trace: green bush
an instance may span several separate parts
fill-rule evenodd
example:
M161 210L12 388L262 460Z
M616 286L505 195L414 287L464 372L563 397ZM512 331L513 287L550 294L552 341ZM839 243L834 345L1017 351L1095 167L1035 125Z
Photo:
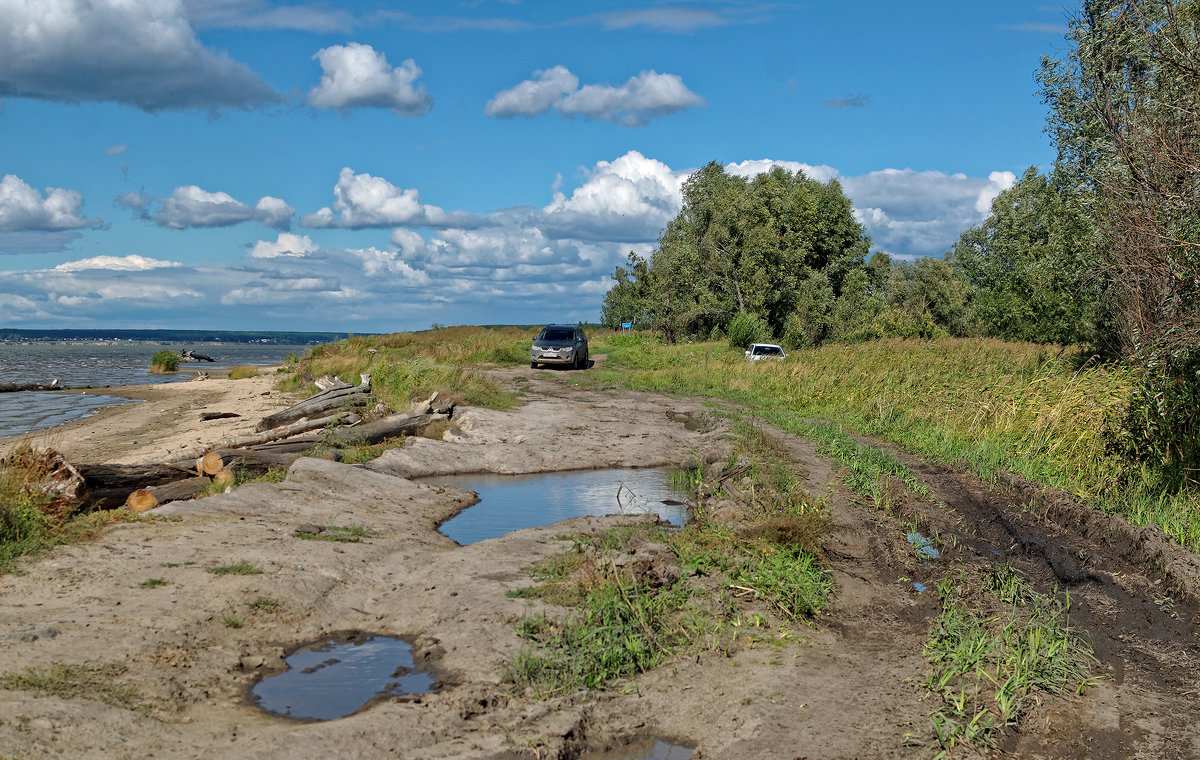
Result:
M1200 350L1185 347L1172 350L1151 351L1144 359L1141 372L1133 388L1119 437L1121 453L1127 457L1150 466L1163 478L1163 486L1172 491L1200 483Z
M155 353L151 360L151 372L157 374L171 373L177 371L180 360L180 356L172 351L165 349Z
M747 349L751 343L767 341L771 338L770 328L760 316L750 313L739 313L730 324L728 329L729 345L734 348Z

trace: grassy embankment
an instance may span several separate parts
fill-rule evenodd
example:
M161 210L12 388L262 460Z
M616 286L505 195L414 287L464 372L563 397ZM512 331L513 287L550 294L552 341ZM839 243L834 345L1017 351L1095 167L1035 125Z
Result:
M1131 467L1106 451L1106 441L1115 431L1130 388L1130 376L1123 368L1086 362L1080 370L1075 353L1058 347L975 339L886 340L849 346L835 345L795 353L782 362L748 362L725 344L707 343L667 346L650 336L593 335L593 354L608 354L602 369L580 377L580 382L726 399L740 403L779 427L817 440L830 455L854 466L851 475L870 493L873 473L884 470L908 482L911 476L883 453L860 446L845 434L852 431L878 437L930 461L965 464L987 480L1005 469L1045 485L1066 490L1091 506L1122 515L1136 525L1158 524L1188 549L1200 550L1200 493L1163 493L1151 474Z

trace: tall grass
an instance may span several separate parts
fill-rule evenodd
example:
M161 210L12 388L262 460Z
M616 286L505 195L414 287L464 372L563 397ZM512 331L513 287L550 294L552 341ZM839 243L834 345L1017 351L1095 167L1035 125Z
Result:
M1121 514L1136 524L1156 523L1187 547L1200 550L1200 494L1164 494L1154 478L1133 468L1109 451L1108 441L1124 410L1133 378L1123 366L1097 363L1060 347L979 339L883 340L853 345L830 345L793 354L783 361L750 363L723 343L664 345L650 335L607 335L594 333L592 354L607 353L607 361L584 382L621 385L642 390L718 397L743 404L767 420L787 430L811 436L822 432L820 420L833 421L851 430L885 439L925 458L946 463L963 463L987 479L1004 469L1051 487L1064 489L1092 505Z
M371 374L374 395L395 409L401 409L435 391L441 395L471 405L503 409L515 406L516 396L478 370L485 365L520 365L528 361L528 348L533 336L531 332L515 328L488 329L473 327L452 327L423 332L357 337L317 346L295 365L293 374L280 383L282 390L300 390L307 386L301 376L306 372L315 377L331 375L356 384L361 373Z

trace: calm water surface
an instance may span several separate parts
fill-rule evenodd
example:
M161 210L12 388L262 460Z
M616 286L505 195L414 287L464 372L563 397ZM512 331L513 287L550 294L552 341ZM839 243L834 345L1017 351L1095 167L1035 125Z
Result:
M445 535L463 545L504 535L515 530L551 524L571 517L619 514L654 514L680 527L688 519L686 506L680 503L685 497L668 485L669 470L656 468L595 470L515 475L480 474L430 477L429 482L460 487L477 492L480 501L442 524L438 529Z
M57 379L63 387L98 387L186 381L195 376L195 371L244 365L270 365L282 363L289 353L303 354L308 347L263 344L187 344L124 341L112 343L59 342L17 343L0 343L0 384L47 383ZM62 424L87 416L100 407L126 403L126 399L51 392L25 392L21 393L0 393L0 437L13 436ZM214 357L214 363L180 363L180 373L157 375L149 373L150 358L160 350L180 351L187 348Z

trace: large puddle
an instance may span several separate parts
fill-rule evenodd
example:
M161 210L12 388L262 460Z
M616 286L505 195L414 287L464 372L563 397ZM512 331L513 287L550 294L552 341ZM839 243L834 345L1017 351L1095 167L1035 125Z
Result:
M330 720L350 715L378 697L403 694L423 694L432 692L436 681L430 674L413 670L414 665L410 643L396 638L367 634L355 634L350 636L330 637L302 647L286 658L288 671L262 679L250 690L262 710L286 717L307 720Z
M546 525L576 516L602 516L614 514L653 514L674 525L681 526L688 520L687 506L682 501L686 497L669 484L669 468L572 471L526 475L503 475L485 474L442 476L429 479L440 485L451 485L477 492L480 501L442 524L438 530L462 546L500 536L516 530Z

